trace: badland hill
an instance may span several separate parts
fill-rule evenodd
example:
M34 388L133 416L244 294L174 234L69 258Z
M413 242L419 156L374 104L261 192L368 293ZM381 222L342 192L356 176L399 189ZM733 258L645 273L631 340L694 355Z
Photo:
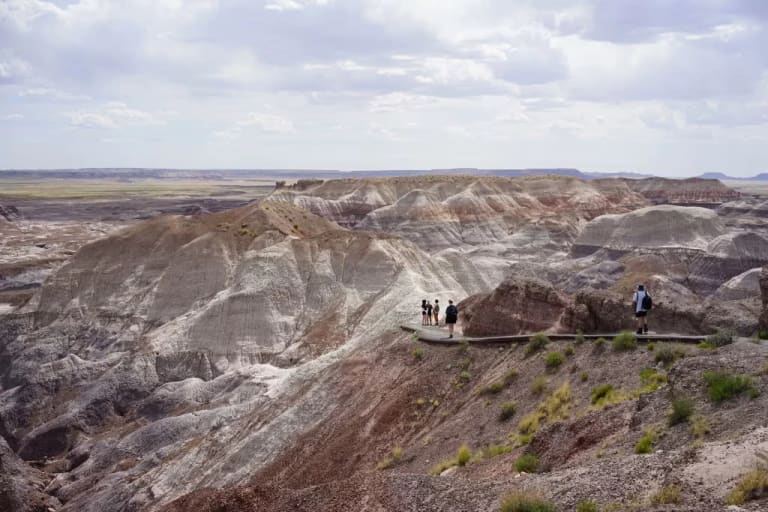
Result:
M582 180L566 176L480 177L453 175L299 182L241 208L211 214L153 217L83 246L45 281L29 302L0 317L0 458L3 469L0 503L13 510L287 510L496 510L508 493L537 494L565 511L588 499L602 506L671 510L722 510L728 493L755 463L756 450L768 447L765 425L765 345L749 342L766 323L768 232L760 227L758 199L745 198L715 180ZM738 340L701 346L663 343L622 346L577 339L526 346L424 345L398 327L418 320L421 299L461 300L463 326L470 335L619 330L633 327L628 302L637 282L647 283L655 298L652 330L707 334L728 328ZM714 399L705 372L729 374L744 384L730 397ZM669 420L669 409L678 400L690 401L690 414L675 424ZM677 505L659 503L655 496L675 488ZM635 454L643 437L648 451ZM522 456L533 466L514 465Z

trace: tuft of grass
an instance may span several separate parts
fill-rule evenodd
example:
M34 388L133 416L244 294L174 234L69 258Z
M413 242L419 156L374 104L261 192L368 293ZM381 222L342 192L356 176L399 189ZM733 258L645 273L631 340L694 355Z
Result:
M648 454L653 452L653 443L655 439L655 434L650 430L645 432L643 436L638 442L635 447L635 454Z
M457 465L461 467L465 466L471 459L472 453L469 447L465 444L459 448L456 459Z
M720 402L734 397L751 389L751 380L748 376L740 375L732 375L725 372L707 371L702 375L707 384L708 394L710 399L715 402Z
M500 421L504 422L511 418L516 412L517 408L517 404L514 402L505 402L502 406L498 417Z
M591 403L594 405L599 405L607 401L614 392L614 387L610 384L603 384L591 390Z
M573 346L569 346L564 350L564 354L566 357L570 357L574 355L575 354L575 350Z
M585 382L588 381L589 377L589 375L585 372L583 372L580 374L580 378L581 382Z
M423 349L416 344L414 343L412 348L411 350L411 354L415 360L422 360L424 355L424 353Z
M389 469L393 467L402 460L403 451L402 448L397 446L392 449L391 454L384 458L376 467L380 470L384 470Z
M481 457L485 459L489 459L506 454L511 452L512 447L508 445L489 445L482 448L480 452L478 452Z
M598 337L594 342L594 350L598 352L601 352L605 347L606 342L605 338L601 337Z
M672 426L689 421L694 411L694 404L692 400L682 398L680 399L676 399L672 401L672 408L668 420L668 424Z
M546 347L550 340L545 334L541 333L536 333L530 337L529 343L526 347L525 353L526 357L542 350Z
M637 339L635 334L630 332L622 332L613 339L612 343L612 347L614 351L624 351L633 350L637 348Z
M668 369L675 361L679 357L683 355L682 353L674 350L670 345L664 345L655 350L654 361L657 363L662 363Z
M540 497L532 494L517 493L507 496L503 501L499 512L558 512L554 505Z
M532 393L535 395L539 395L546 391L548 383L547 378L542 375L538 376L533 380L530 388Z
M545 400L538 405L537 409L524 417L519 423L518 429L521 435L533 435L539 429L541 422L547 421L552 422L567 418L569 415L569 406L571 399L571 392L570 385L566 382L556 390Z
M732 343L734 335L732 331L726 330L718 330L715 334L709 335L706 339L706 343L711 346L716 347L721 347Z
M654 351L655 349L655 343L653 342L651 342L647 344L647 350L650 351Z
M547 369L554 370L560 367L564 360L564 356L562 353L555 351L546 354L545 359L545 365Z
M643 368L640 373L641 381L643 385L639 391L640 394L651 392L659 388L662 383L666 383L668 379L666 374L659 372L653 368Z
M699 415L695 415L690 418L691 432L697 440L702 440L711 431L710 427L709 422L705 416Z
M726 503L730 505L740 505L750 500L761 496L768 491L768 469L762 468L757 468L744 475L736 486L726 497Z
M598 505L593 501L589 500L580 501L577 505L576 512L599 512Z
M468 371L465 370L461 372L459 376L460 380L465 382L470 380L471 378L471 373Z
M681 491L679 487L672 485L661 487L650 499L651 505L679 504L682 501L681 496Z
M585 338L581 329L578 329L577 332L576 336L574 340L575 344L579 345L584 343L585 342Z
M517 472L534 473L538 472L539 466L539 458L532 454L523 454L515 461L514 467Z

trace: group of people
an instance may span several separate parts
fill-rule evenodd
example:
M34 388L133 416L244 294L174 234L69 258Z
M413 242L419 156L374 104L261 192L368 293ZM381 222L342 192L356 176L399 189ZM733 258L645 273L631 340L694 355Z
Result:
M423 300L421 305L422 313L422 326L439 326L440 314L440 307L439 300L435 299L434 304L427 299ZM445 323L448 327L449 331L449 338L453 338L454 329L458 316L458 310L451 299L449 301L445 313Z

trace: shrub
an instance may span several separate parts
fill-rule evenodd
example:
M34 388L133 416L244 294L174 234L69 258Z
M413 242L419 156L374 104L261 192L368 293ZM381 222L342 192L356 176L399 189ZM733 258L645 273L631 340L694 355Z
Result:
M699 415L694 415L690 420L691 428L691 432L696 439L699 440L703 438L706 435L710 433L710 426L708 421L706 417Z
M481 449L479 453L482 457L488 459L508 453L510 453L512 449L511 446L505 445L489 445Z
M638 442L635 447L635 454L647 454L653 452L653 442L655 438L654 432L647 431L643 436Z
M575 354L575 350L573 346L569 346L564 350L564 354L566 357L570 357L574 355Z
M726 496L726 503L733 505L739 505L759 496L768 491L768 470L762 468L758 468L744 475L740 481L732 491Z
M517 459L514 465L515 470L519 472L532 473L536 473L539 467L539 459L535 455L529 454L524 454Z
M647 349L649 351L654 351L655 349L655 344L654 342L650 342L649 344L648 342Z
M585 342L585 338L581 329L578 329L574 341L577 344L581 344Z
M470 460L472 455L470 448L465 444L460 447L457 454L456 461L457 465L461 467L465 466Z
M652 505L679 504L681 501L681 492L679 487L672 485L660 488L658 492L651 497L650 501Z
M493 394L498 394L506 387L503 382L499 381L495 381L480 389L479 393L480 395Z
M715 334L709 335L706 339L706 344L716 347L721 347L733 343L733 332L726 330L718 330Z
M471 376L470 372L466 371L462 371L459 376L460 380L465 381L469 381L471 378Z
M597 505L594 501L586 500L584 501L580 501L577 505L576 512L600 512Z
M595 340L594 344L594 348L596 351L600 351L604 350L605 345L606 341L604 337L600 337Z
M591 403L597 405L599 402L604 401L614 392L614 387L610 384L604 384L591 390Z
M613 338L612 345L614 351L622 351L633 350L637 348L637 344L636 335L630 332L622 332L622 333Z
M682 398L684 399L676 399L672 401L672 409L668 420L670 427L681 423L688 422L694 411L694 405L691 400Z
M708 387L708 393L711 400L715 402L720 402L731 398L751 389L751 378L741 375L733 375L723 372L708 371L703 373L703 377Z
M639 391L640 394L654 391L659 388L660 385L667 382L667 375L659 372L653 368L642 368L640 374L640 376L643 386Z
M499 421L506 421L512 417L516 412L517 406L515 402L507 402L501 405L501 409L499 415Z
M536 395L542 394L546 390L548 382L545 376L537 376L533 381L530 388L532 393Z
M415 344L414 344L411 351L412 356L417 360L421 360L423 357L424 352L422 348Z
M539 411L534 411L523 418L518 425L518 429L521 435L530 435L535 434L538 429L540 425L540 421L543 419L543 415Z
M530 355L542 350L546 347L550 340L545 334L541 333L536 333L530 337L530 340L526 348L525 354Z
M403 451L401 447L397 446L393 448L390 456L385 457L376 467L381 470L385 470L390 468L397 464L402 458Z
M503 501L499 512L556 512L557 510L554 505L535 495L518 493L506 497Z
M582 372L580 375L580 379L583 383L584 382L588 381L589 377L587 373L586 372Z
M564 357L562 353L554 351L555 352L550 352L546 354L545 359L545 364L548 369L552 370L557 368L564 362Z
M654 361L657 363L661 363L668 368L675 361L676 357L675 353L671 347L667 345L664 345L655 350Z

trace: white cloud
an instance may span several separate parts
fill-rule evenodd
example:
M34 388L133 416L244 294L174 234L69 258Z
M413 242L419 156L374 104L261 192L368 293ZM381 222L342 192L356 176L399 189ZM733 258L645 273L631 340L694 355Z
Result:
M287 134L296 132L296 129L292 121L284 117L272 114L253 112L248 114L245 118L238 121L231 126L227 128L213 132L214 137L221 139L235 139L241 136L245 132L254 129L262 133L269 134Z
M0 116L0 120L7 121L12 121L21 120L25 117L24 116L20 114L8 114Z
M120 102L108 102L96 111L77 111L64 113L69 119L70 126L78 128L94 128L111 129L123 127L142 126L161 125L165 124L165 120L152 113L139 110L130 107L124 103Z
M55 100L70 101L86 101L91 99L89 96L81 94L76 94L51 88L37 87L22 90L17 94L21 97L40 98L46 98Z
M77 128L91 128L108 129L117 128L117 124L111 119L109 117L102 114L87 112L72 112L64 114L69 118L70 126Z

